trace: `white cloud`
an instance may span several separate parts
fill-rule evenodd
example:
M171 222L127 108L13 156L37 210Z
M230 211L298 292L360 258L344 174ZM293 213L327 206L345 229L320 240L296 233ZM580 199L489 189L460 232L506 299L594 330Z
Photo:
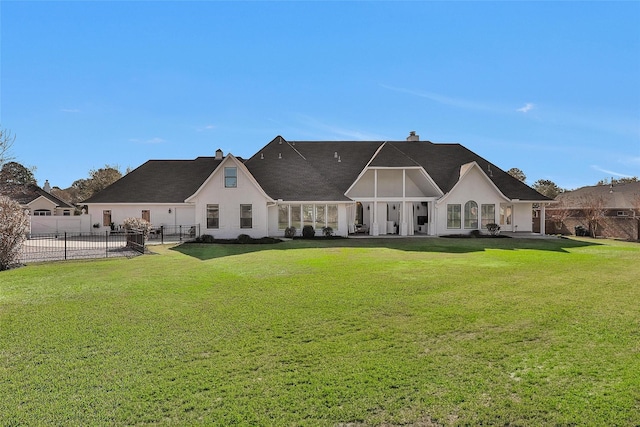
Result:
M64 108L60 110L62 111L60 112L69 113L79 113L82 111L78 109L70 109Z
M197 131L200 132L216 129L216 126L212 125L207 125L203 126L196 128Z
M605 173L611 176L624 177L628 177L629 179L632 175L617 172L605 169L602 168L596 165L591 165L591 168L599 172Z
M403 88L399 88L382 84L380 86L386 89L408 94L419 97L425 98L438 103L454 107L471 110L486 111L501 112L504 110L494 105L478 102L465 99L451 97L431 92L420 91Z
M532 103L527 103L522 107L517 109L516 111L524 113L526 113L530 111L535 108L535 105Z
M382 140L387 139L378 135L362 132L357 130L347 129L333 125L324 123L319 120L312 117L300 114L296 116L301 123L309 127L322 131L322 134L316 136L316 139L344 139L346 138L350 140ZM326 136L326 133L334 134L333 138Z

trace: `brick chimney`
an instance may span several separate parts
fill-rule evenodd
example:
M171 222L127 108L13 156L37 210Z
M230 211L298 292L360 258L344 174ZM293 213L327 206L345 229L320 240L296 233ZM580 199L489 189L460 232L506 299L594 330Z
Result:
M43 185L43 190L50 194L51 191L51 187L48 180L45 180L44 187Z
M416 131L410 131L409 136L405 139L408 141L418 141L420 140L419 135L416 134Z

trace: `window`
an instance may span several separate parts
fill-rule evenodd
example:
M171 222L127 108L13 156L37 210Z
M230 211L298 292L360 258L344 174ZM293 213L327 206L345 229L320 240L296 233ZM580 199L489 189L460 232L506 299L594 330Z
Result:
M215 204L207 204L207 229L219 229L219 205Z
M252 228L252 205L250 204L244 204L240 205L240 228Z
M224 170L225 188L236 188L237 186L237 168L235 167L225 167Z
M146 222L151 222L150 219L150 210L142 210L142 219L148 221Z
M302 226L301 225L301 206L299 205L291 205L291 226L296 228L297 230L301 230Z
M464 217L464 229L478 229L478 210L477 203L473 201L469 201L465 204Z
M316 205L315 208L315 229L317 230L321 230L325 227L326 223L326 206L324 205Z
M461 228L461 204L451 204L447 206L447 228L457 228L457 229Z
M68 210L64 210L63 212L63 216L71 216L71 212Z
M111 217L111 211L109 210L104 210L103 213L103 226L110 226L111 222L112 222Z
M500 209L500 224L503 225L511 225L512 221L512 206L501 206Z
M620 216L625 217L629 216L629 212L625 211L617 211L617 216Z
M481 207L481 228L486 228L487 224L495 223L495 205L491 204L482 204Z
M328 205L327 208L327 226L332 228L335 231L339 230L338 229L338 209L337 205Z
M302 205L302 213L303 225L313 225L313 205L309 204L310 205Z
M33 212L33 216L51 216L52 214L51 210L45 209L38 209Z
M279 230L283 230L287 228L289 223L289 205L279 205L278 208L278 226Z

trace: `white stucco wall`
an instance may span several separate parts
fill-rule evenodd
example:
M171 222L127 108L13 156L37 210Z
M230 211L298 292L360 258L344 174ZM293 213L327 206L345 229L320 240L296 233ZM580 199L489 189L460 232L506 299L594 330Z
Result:
M226 161L221 164L198 192L189 200L195 203L195 222L200 224L200 233L213 235L218 238L234 238L243 233L255 238L265 237L269 235L267 205L269 200L255 183L244 167L233 157L229 157ZM207 204L217 204L219 208L219 229L207 229ZM240 204L247 204L252 206L252 228L240 228ZM225 188L224 181L224 167L237 167L237 186L233 188Z
M195 206L186 204L88 204L92 224L100 224L98 228L93 231L110 228L103 226L103 210L110 210L112 221L116 226L120 226L127 217L141 218L143 210L150 210L150 222L154 227L183 225L190 226L195 224Z
M474 167L469 170L463 177L461 181L455 186L453 190L436 204L436 231L438 235L459 234L464 234L469 233L471 229L464 229L464 205L469 201L475 201L478 206L478 226L480 229L481 219L481 205L486 204L493 204L495 207L495 221L499 222L499 213L500 203L504 203L505 199L499 192L486 178L478 168ZM461 228L447 228L447 205L458 204L461 206Z
M513 217L514 231L521 232L533 232L532 217L532 211L533 213L532 203L522 203L524 202L517 203L517 202L513 204Z

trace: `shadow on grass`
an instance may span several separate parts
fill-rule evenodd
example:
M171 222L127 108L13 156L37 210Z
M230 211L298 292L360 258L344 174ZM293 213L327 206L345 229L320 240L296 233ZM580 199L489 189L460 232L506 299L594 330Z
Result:
M484 251L488 249L505 250L538 250L568 253L567 249L598 245L602 244L595 242L560 238L540 239L528 239L520 238L502 239L442 238L350 238L352 239L329 240L295 240L274 244L209 244L185 243L170 249L201 260L206 260L268 250L276 250L332 248L382 248L414 252L465 253Z

